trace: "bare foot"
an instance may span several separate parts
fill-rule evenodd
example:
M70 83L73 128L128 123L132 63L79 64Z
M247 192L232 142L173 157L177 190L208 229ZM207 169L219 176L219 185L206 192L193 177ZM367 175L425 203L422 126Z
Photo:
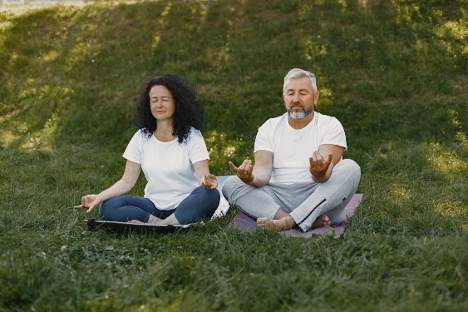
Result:
M289 215L288 216L281 218L277 220L272 220L268 218L258 218L257 221L257 226L260 228L267 228L271 230L275 230L280 231L292 229L296 223L293 218Z
M150 215L150 216L147 223L135 219L133 220L128 221L128 223L137 224L161 224L163 220L156 217L152 215Z
M135 219L133 220L128 221L128 223L135 224L146 224L143 222Z
M327 215L321 215L315 220L312 226L312 230L313 229L321 227L327 227L331 226L331 222Z

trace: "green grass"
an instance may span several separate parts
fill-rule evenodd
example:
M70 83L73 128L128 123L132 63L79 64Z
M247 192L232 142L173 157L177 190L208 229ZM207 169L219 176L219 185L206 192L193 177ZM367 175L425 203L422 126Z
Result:
M155 311L222 310L375 311L467 311L468 305L468 16L467 0L407 0L381 1L335 0L158 1L150 2L102 2L82 7L13 8L0 10L0 310L11 311ZM366 194L354 217L349 220L345 234L338 239L322 236L305 239L286 237L276 233L242 233L227 226L234 216L233 210L224 218L184 232L162 235L124 235L103 231L89 232L82 220L87 217L98 217L97 208L90 215L72 209L82 194L97 193L121 178L125 161L121 156L135 129L132 122L135 101L146 77L166 72L180 73L198 86L207 109L204 134L211 157L210 168L217 175L229 174L228 160L240 163L246 156L251 158L256 129L268 118L284 113L281 93L283 76L292 67L308 68L317 74L320 97L317 111L338 117L346 129L349 149L344 156L358 161L363 171L358 192ZM142 196L145 183L143 175L131 193Z

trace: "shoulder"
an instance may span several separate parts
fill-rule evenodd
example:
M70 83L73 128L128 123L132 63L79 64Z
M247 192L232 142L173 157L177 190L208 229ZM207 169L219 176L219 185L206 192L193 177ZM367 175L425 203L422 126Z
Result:
M194 136L200 136L202 137L201 131L193 127L190 127L189 131L188 134L189 132L189 137Z
M322 114L317 112L313 112L316 114L317 122L317 124L320 126L342 126L341 123L336 117Z
M191 126L188 132L187 141L188 142L194 139L201 138L203 139L203 134L202 136L201 131Z
M198 144L201 142L204 142L204 139L202 134L201 131L193 127L189 127L191 128L189 129L187 139L183 142L180 144L185 144L189 145Z
M261 129L270 130L275 128L278 126L283 124L286 119L287 122L287 113L277 117L270 118L259 128Z
M147 141L151 138L152 134L150 133L145 132L143 129L140 129L136 131L136 132L133 136L131 140L131 142L135 142L142 143Z

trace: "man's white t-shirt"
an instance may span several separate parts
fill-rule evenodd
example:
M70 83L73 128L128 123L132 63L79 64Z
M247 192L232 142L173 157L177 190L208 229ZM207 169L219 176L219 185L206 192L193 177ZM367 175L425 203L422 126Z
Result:
M168 210L175 209L195 188L199 186L193 164L199 161L208 160L209 156L203 136L198 130L191 127L187 140L181 143L179 143L177 138L169 142L163 142L156 139L154 135L148 136L140 130L134 135L122 156L128 160L140 164L143 172L148 183L145 188L145 193L144 197L149 198L159 210Z
M272 176L269 182L287 184L306 182L313 182L309 169L310 164L309 159L320 146L324 144L329 144L343 147L347 150L346 137L343 127L339 121L334 117L329 116L314 112L314 118L307 126L301 129L294 129L289 125L287 113L275 118L271 118L264 123L259 129L255 141L254 153L260 150L269 151L273 153L273 163Z

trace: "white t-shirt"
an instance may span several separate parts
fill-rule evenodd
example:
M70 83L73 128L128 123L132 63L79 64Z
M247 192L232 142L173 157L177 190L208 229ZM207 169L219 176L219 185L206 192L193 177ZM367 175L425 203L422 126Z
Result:
M145 188L145 197L150 199L158 209L163 210L175 209L195 188L199 186L193 164L199 161L210 159L202 134L197 130L191 127L187 140L180 144L177 138L169 142L164 142L157 140L153 134L148 138L141 130L137 131L126 148L123 157L133 162L140 164L143 172L148 183Z
M301 129L295 129L290 126L288 120L287 113L275 118L271 118L264 123L259 129L255 141L254 153L260 150L269 151L273 153L273 163L272 176L269 182L287 184L306 182L313 182L309 169L310 164L309 159L313 154L323 144L330 144L343 147L347 149L345 132L340 122L334 117L329 116L314 112L314 118L307 126Z

